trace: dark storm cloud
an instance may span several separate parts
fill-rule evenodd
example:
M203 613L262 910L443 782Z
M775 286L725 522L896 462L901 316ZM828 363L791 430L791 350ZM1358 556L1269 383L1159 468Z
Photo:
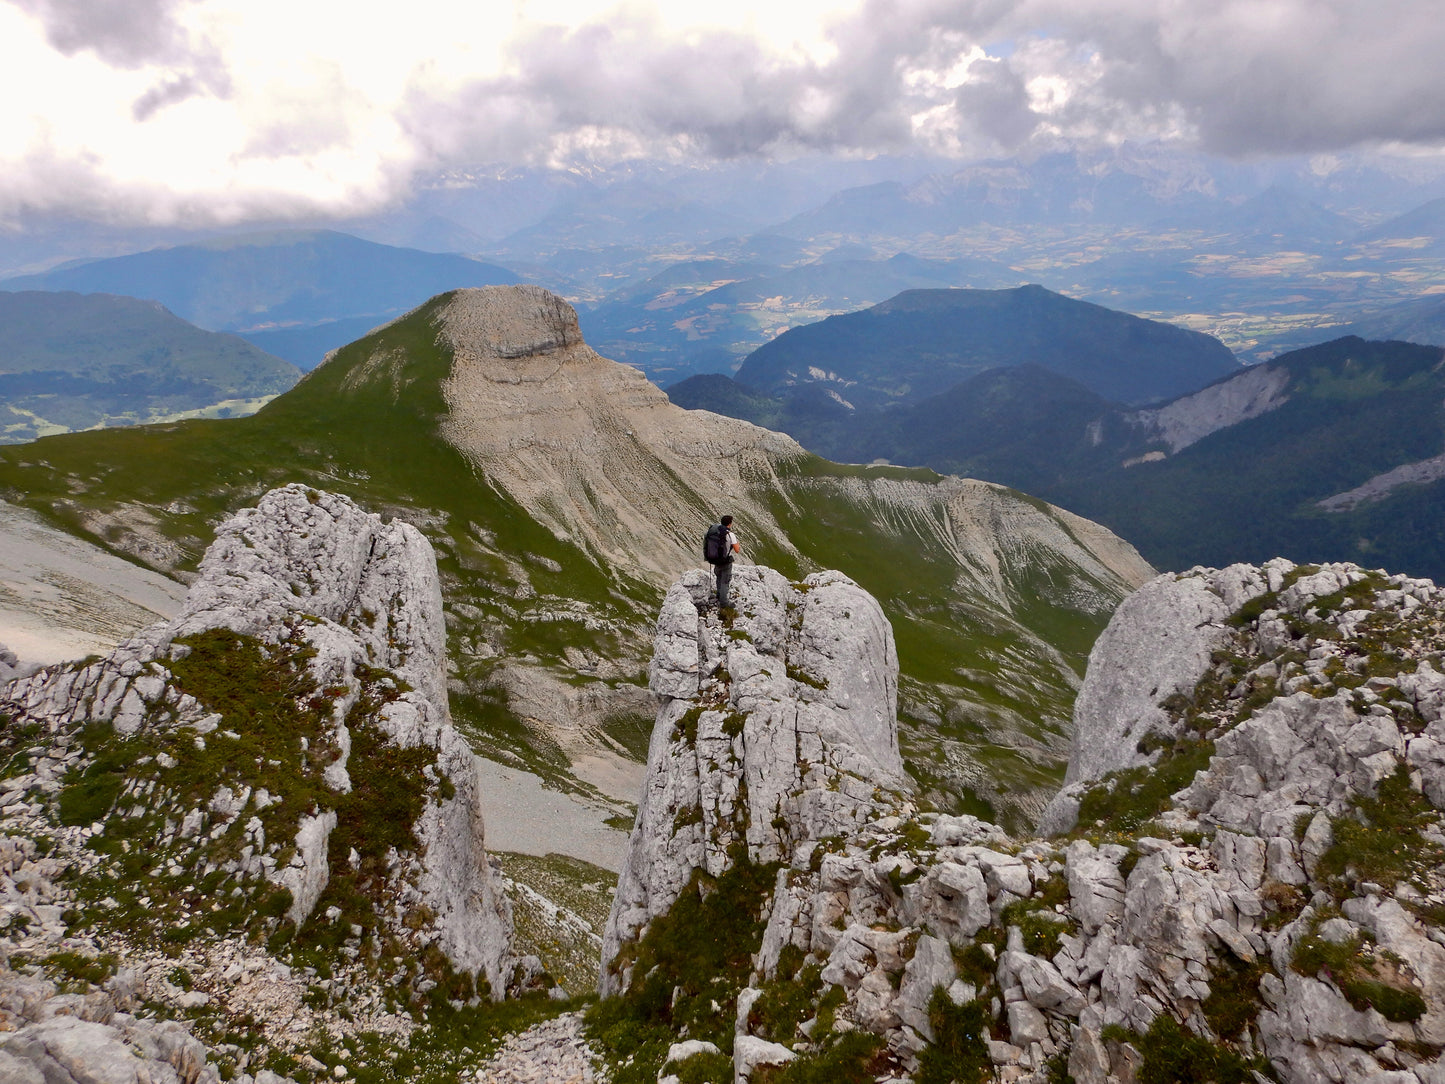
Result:
M292 56L315 56L284 71L239 48L228 71L225 38L233 25L204 11L205 0L2 0L31 15L60 53L93 55L115 69L144 72L148 88L132 102L131 115L157 142L153 171L106 158L86 132L51 124L45 103L72 89L60 80L33 107L35 122L0 176L0 215L32 207L86 206L86 214L236 220L265 205L277 216L312 203L355 210L400 197L418 172L482 163L586 163L650 157L702 161L799 152L937 154L968 158L1050 149L1106 150L1130 139L1239 156L1307 153L1402 145L1445 149L1445 25L1433 0L933 0L868 0L827 27L828 48L807 54L767 47L754 35L717 30L670 31L635 4L580 25L535 27L506 44L503 72L461 82L421 46L387 56L414 80L399 102L391 72L372 82L366 35L302 43ZM174 155L205 154L189 175L195 191L177 192L167 162L167 131L186 132L186 113L167 109L198 96L227 99L235 106L215 128L223 140L173 147ZM444 12L417 10L411 40L451 46Z
M1061 114L1066 128L1075 124L1117 125L1121 118L1146 124L1174 114L1188 120L1204 149L1230 154L1309 152L1397 142L1434 146L1445 142L1445 69L1445 23L1434 0L1245 0L1191 4L1155 0L1026 0L1021 4L973 23L975 33L1030 35L1052 38L1091 58L1096 77L1080 72L1079 94Z
M573 29L550 28L521 43L508 78L477 82L459 101L415 100L410 126L439 149L461 146L510 158L591 129L620 133L640 147L671 143L707 156L730 157L789 148L870 152L912 149L919 132L952 131L964 153L1009 152L1040 139L1086 144L1129 138L1178 139L1231 155L1331 150L1396 142L1430 145L1445 143L1445 23L1430 0L1253 0L1192 5L1164 0L874 0L832 30L837 54L825 60L779 59L739 35L716 32L679 41L662 38L643 20ZM918 74L946 71L980 45L993 55L973 64L964 83L945 90ZM1046 108L1029 91L1036 78L1063 90Z
M783 149L905 149L912 139L909 118L899 86L897 53L885 47L847 48L828 64L768 55L748 36L716 32L680 41L661 38L646 22L634 21L570 30L551 27L530 36L512 52L513 75L474 83L458 100L419 96L412 101L409 126L419 139L443 154L465 146L469 153L505 158L533 153L553 135L565 142L576 133L607 133L642 147L665 143L708 157L728 158Z

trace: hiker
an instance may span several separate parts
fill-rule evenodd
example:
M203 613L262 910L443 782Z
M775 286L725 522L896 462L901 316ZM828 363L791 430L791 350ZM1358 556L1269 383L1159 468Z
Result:
M711 526L705 536L704 555L709 564L714 566L716 581L716 590L719 608L725 610L728 606L728 593L735 554L740 553L740 547L731 529L733 519L732 515L722 515L719 523Z

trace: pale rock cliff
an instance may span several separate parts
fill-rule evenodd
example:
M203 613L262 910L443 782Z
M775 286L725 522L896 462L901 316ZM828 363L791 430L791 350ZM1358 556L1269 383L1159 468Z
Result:
M1168 709L1169 702L1192 692L1212 663L1212 654L1230 639L1232 631L1226 620L1248 601L1279 583L1290 563L1278 560L1260 569L1238 564L1224 570L1197 570L1187 575L1160 575L1124 600L1091 650L1088 669L1075 703L1071 753L1065 779L1068 784L1084 784L1110 772L1149 763L1157 751L1157 739L1173 736L1179 725ZM1047 835L1072 826L1071 799L1082 787L1072 785L1055 797L1041 819L1040 831Z
M745 1079L764 1047L771 1062L857 1057L861 1072L1045 1083L1067 1072L1080 1084L1140 1079L1250 1080L1265 1072L1289 1084L1377 1079L1399 1084L1436 1084L1445 1079L1445 737L1445 593L1430 582L1342 565L1298 566L1280 560L1162 577L1123 606L1090 663L1069 801L1055 816L1066 837L1017 840L976 819L915 812L885 772L874 816L844 834L808 841L799 819L784 817L791 849L755 851L777 874L755 900L760 929L729 1033L687 1036L731 1046L736 1078ZM704 617L690 647L681 585L659 624L657 674L668 698L690 694L693 661L706 674L727 633ZM640 816L633 844L652 857L651 883L676 885L705 860L706 847L676 848L656 834L666 819ZM648 796L693 780L703 759L677 757L673 732L660 723ZM633 959L650 961L646 926ZM684 702L667 699L663 718L675 719ZM725 756L716 778L734 770Z
M231 967L251 975L253 960L236 961L227 933L334 942L354 961L387 943L397 962L384 990L340 957L323 1002L344 997L357 1019L385 1032L389 999L406 1002L442 982L461 999L532 982L539 965L512 953L510 911L484 848L475 757L450 723L445 680L445 631L432 548L414 527L366 513L344 498L293 484L221 524L179 615L130 639L103 660L47 668L0 688L0 709L11 717L6 755L26 769L0 780L0 799L10 832L56 839L52 859L84 875L85 890L123 920L126 966L146 968L142 945L162 929L183 927L198 985L232 986ZM284 1046L325 1021L300 1003L308 985L277 959L260 954L287 1015L270 1036ZM59 886L55 904L11 903L8 913L30 916L20 943L56 944L84 906Z
M1291 375L1286 367L1261 364L1154 409L1137 411L1127 416L1127 420L1163 441L1173 455L1213 433L1279 408L1288 401Z
M890 627L874 599L838 572L817 573L794 585L771 569L744 565L735 571L731 600L737 616L727 625L707 603L712 579L703 572L687 573L668 593L659 616L650 685L661 701L649 751L647 778L604 941L603 990L625 988L629 976L610 967L623 945L636 940L651 920L668 911L697 869L717 878L732 865L739 844L753 862L805 862L818 839L855 833L879 812L897 803L906 783L898 746L896 714L897 660Z
M458 290L439 318L439 332L455 353L452 371L443 388L448 408L441 435L479 465L486 475L561 537L572 539L608 564L640 571L656 579L673 575L680 538L694 551L698 523L707 523L718 511L700 504L697 494L717 494L755 536L764 531L776 545L792 549L763 503L749 493L749 482L774 475L775 461L804 455L793 439L734 419L679 409L637 369L602 358L583 341L573 307L541 287L521 285Z

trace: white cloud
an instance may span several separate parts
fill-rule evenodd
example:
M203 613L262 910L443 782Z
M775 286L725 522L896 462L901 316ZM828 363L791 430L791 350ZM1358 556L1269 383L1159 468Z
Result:
M965 157L1046 145L1105 146L1136 138L1175 140L1230 154L1329 153L1372 144L1432 150L1445 142L1445 24L1429 0L1221 0L828 0L586 3L566 0L461 5L452 0L411 0L404 6L316 0L0 0L0 220L51 208L118 220L213 221L372 209L404 193L415 172L485 161L555 163L638 157L723 157L814 150L860 153L919 151Z

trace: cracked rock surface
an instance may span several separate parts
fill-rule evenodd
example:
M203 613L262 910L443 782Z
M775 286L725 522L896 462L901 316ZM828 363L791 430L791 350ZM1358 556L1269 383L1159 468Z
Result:
M810 634L795 620L772 638L762 632L805 605L768 569L751 570L731 627L703 607L705 579L675 585L660 616L652 685L662 701L631 861L604 952L603 987L627 994L633 952L696 869L717 877L740 843L776 876L756 902L761 925L727 1042L738 1079L748 1078L762 1049L776 1062L837 1057L846 1036L869 1035L873 1079L912 1079L945 1047L989 1080L1046 1082L1066 1071L1079 1084L1157 1077L1180 1056L1216 1080L1266 1073L1289 1084L1377 1079L1407 1084L1445 1081L1445 614L1445 594L1431 582L1343 565L1299 566L1282 560L1160 577L1122 605L1094 652L1079 703L1071 781L1048 811L1052 836L1014 839L987 822L915 809L882 720L865 730L850 726L852 707L885 708L889 651L844 582ZM829 801L810 806L803 765L835 765ZM805 679L823 672L805 644L835 643L825 690ZM837 715L803 728L798 703L815 694ZM749 768L754 750L770 750L769 765ZM787 800L754 806L757 791Z
M445 630L432 548L414 527L364 512L346 498L292 484L223 523L178 616L139 634L99 661L49 667L0 685L0 709L9 719L0 756L0 939L44 974L78 968L92 987L106 976L131 975L141 1003L209 1012L217 1034L250 1017L276 1050L302 1052L322 1033L343 1039L354 1030L405 1036L414 1026L409 1013L441 982L453 1000L496 996L539 982L540 964L513 954L510 909L484 847L475 756L451 724L445 684ZM56 1051L141 1043L132 1021L114 1033L36 1018L13 1036L0 1035L0 1057L59 1060ZM231 1071L245 1067L236 1051L222 1057ZM178 1069L185 1084L208 1078ZM160 1068L140 1080L170 1080ZM46 1082L68 1082L48 1067Z

